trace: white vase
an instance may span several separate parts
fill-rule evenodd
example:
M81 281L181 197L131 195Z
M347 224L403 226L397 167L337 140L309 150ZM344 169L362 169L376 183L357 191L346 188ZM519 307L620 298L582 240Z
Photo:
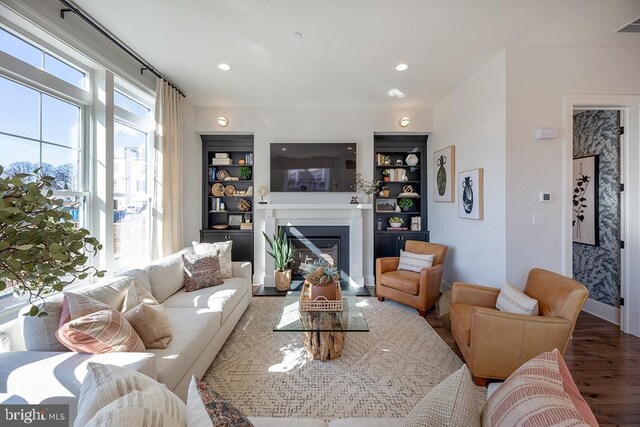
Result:
M362 203L365 204L370 204L371 202L371 195L367 194L364 194L363 196Z

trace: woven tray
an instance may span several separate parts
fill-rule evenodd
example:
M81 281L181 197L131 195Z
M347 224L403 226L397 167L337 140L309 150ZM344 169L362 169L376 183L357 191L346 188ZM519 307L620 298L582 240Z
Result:
M328 300L323 297L319 297L315 300L311 300L310 295L310 284L305 282L300 296L299 307L300 311L311 312L315 311L328 312L334 312L343 311L343 305L342 296L339 283L336 286L336 292L338 299L336 300Z

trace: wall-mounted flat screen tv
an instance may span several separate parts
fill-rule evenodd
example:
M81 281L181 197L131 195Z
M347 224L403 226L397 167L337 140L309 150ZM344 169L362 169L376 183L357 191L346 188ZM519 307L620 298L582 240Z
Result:
M272 192L350 192L355 183L356 165L356 143L271 143L270 170L270 184Z

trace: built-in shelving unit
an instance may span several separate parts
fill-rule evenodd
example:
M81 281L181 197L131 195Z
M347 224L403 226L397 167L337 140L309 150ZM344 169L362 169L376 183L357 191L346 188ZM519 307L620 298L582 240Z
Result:
M200 233L201 242L218 242L232 240L232 260L237 261L249 261L253 263L254 232L253 227L255 190L253 180L253 135L201 135L203 145L202 158L203 187L202 226ZM222 175L230 177L225 180Z
M427 135L374 135L374 178L378 183L380 190L384 189L388 190L388 195L375 195L373 203L374 215L374 258L397 256L407 240L429 241L429 235L427 225L427 195L426 158ZM400 217L404 222L400 229L393 229L389 223L391 217ZM398 212L394 209L402 199L411 200L412 206ZM407 158L411 153L417 157L418 161L415 165L407 165ZM385 181L386 170L389 172L389 180Z

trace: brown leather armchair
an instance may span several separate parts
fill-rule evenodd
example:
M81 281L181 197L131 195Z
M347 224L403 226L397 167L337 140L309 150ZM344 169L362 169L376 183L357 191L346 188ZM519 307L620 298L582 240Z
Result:
M542 269L534 268L529 273L523 293L538 301L539 315L535 316L509 313L496 310L496 302L500 289L462 283L453 283L452 303L449 311L453 336L477 384L486 386L487 378L505 379L525 362L541 353L558 348L564 355L578 316L588 296L588 291L584 285L570 278Z
M376 259L376 293L378 300L383 301L387 298L417 309L421 316L425 316L427 311L437 300L440 294L440 288L443 272L443 265L448 247L444 245L418 241L407 240L405 247L406 252L435 255L432 267L423 269L419 272L397 270L399 263L399 257L388 257Z

